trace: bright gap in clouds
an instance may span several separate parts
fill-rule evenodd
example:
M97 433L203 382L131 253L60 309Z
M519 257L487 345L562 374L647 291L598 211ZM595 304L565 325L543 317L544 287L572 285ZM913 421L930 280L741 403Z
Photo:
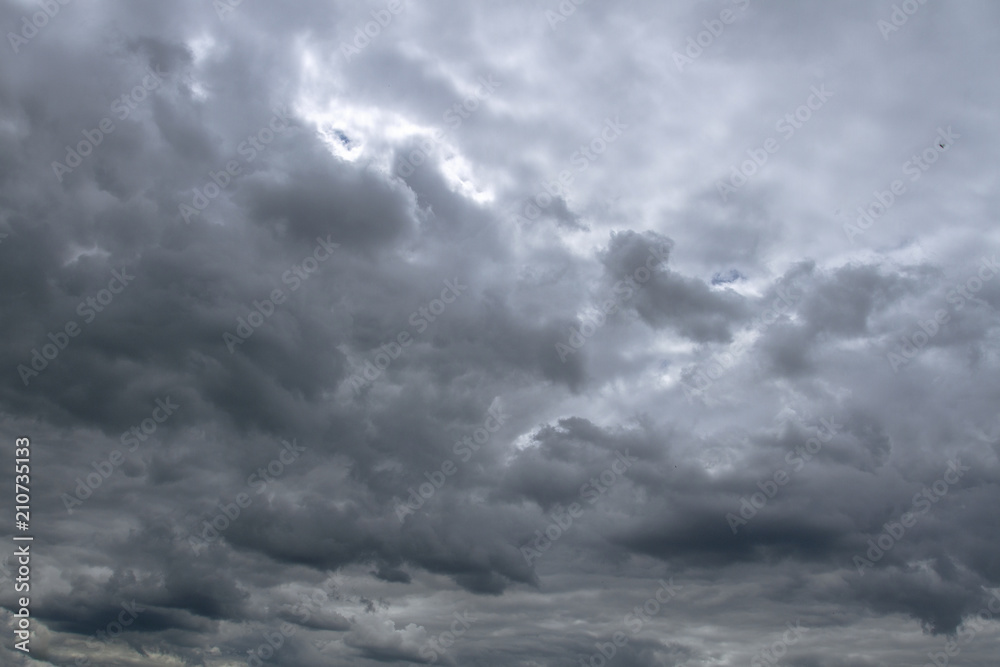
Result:
M332 154L348 162L360 162L384 172L395 174L399 160L412 155L419 156L411 162L417 168L438 168L448 184L454 191L481 205L492 203L496 198L492 188L480 182L476 175L476 169L450 138L447 128L440 124L422 124L401 113L386 110L375 105L353 104L343 90L343 82L322 65L320 56L308 47L300 46L300 59L302 91L296 105L296 113L312 126ZM413 146L415 141L417 147L404 151L404 147ZM397 164L391 164L395 154Z

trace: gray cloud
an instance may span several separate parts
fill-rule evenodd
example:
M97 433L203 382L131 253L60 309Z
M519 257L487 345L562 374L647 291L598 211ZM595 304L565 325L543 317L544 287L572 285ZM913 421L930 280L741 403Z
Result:
M3 439L31 438L31 657L5 642L3 664L206 665L428 664L570 667L629 633L607 664L648 667L746 664L797 621L809 629L781 661L805 667L923 664L953 638L967 664L988 664L995 651L975 620L999 595L997 335L1000 298L995 237L997 8L991 3L778 4L708 0L676 6L554 2L327 4L195 3L14 2L0 9L7 53L0 63L0 410ZM16 559L1 570L3 614L14 627ZM663 578L684 586L661 610L641 612ZM818 86L833 94L806 118L794 115ZM748 159L752 173L723 199L718 191ZM480 442L486 415L501 408L506 418ZM956 482L939 482L953 461L967 468ZM161 422L154 411L165 398L180 406ZM113 623L127 609L139 610L119 634ZM453 623L465 612L477 618L463 633ZM621 135L600 138L612 118Z

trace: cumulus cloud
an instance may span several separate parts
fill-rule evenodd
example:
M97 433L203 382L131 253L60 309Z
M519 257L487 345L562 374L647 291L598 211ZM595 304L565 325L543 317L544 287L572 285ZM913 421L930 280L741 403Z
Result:
M457 3L151 3L8 2L0 11L7 51L0 65L0 428L5 442L31 438L31 656L6 641L3 664L204 665L452 664L569 667L598 654L618 666L740 665L765 655L800 666L924 664L953 640L964 663L988 664L1000 601L996 508L1000 427L996 412L1000 285L996 229L996 7L989 2L772 5L738 0L620 6L573 2ZM0 570L3 614L12 631L20 605L14 556ZM684 587L665 603L654 596L666 579ZM782 635L794 623L808 629L793 643Z

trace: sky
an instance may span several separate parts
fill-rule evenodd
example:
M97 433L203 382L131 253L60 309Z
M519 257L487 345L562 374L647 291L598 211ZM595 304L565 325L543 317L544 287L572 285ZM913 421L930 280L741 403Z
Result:
M899 667L995 665L1000 641L1000 415L1000 281L998 277L1000 6L993 2L700 0L676 3L533 0L494 1L5 0L0 10L0 434L6 463L0 604L6 629L0 663L15 666L384 666L434 664L470 667ZM30 439L30 527L15 527L12 461L19 438ZM18 534L30 534L30 591L16 593ZM15 645L23 596L30 596L30 644Z

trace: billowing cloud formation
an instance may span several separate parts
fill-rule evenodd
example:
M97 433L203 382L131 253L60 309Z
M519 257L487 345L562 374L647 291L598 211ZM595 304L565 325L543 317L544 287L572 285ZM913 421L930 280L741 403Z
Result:
M622 6L569 2L472 3L184 2L17 2L0 9L7 51L0 64L0 368L0 425L5 443L31 438L31 659L44 665L373 665L382 664L695 666L778 663L819 667L990 662L1000 603L998 348L1000 286L995 224L997 7L987 2L768 5L744 0ZM29 664L14 642L17 558L3 562L4 664Z

